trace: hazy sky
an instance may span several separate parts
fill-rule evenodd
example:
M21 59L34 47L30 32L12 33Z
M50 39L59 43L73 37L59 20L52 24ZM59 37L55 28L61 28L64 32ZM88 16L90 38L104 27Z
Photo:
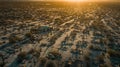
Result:
M66 1L64 0L0 0L1 1ZM90 1L120 1L120 0L87 0ZM73 1L74 1L75 0L73 0Z

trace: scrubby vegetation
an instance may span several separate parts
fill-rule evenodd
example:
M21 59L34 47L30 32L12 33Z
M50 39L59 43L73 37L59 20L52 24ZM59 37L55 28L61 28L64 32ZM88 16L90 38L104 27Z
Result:
M111 3L103 2L87 2L83 3L59 2L0 2L0 67L116 67L120 65L120 33L120 19L119 21L120 15L120 4L115 2L109 2Z

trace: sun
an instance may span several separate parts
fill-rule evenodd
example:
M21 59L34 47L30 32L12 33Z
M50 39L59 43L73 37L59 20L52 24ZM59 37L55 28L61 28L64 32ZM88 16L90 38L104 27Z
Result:
M72 2L84 2L89 0L67 0L65 1Z

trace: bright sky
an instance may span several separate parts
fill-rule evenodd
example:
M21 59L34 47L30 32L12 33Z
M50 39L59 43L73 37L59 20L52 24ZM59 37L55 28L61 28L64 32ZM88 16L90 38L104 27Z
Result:
M38 1L116 1L114 0L35 0ZM119 1L120 0L118 0L118 1Z
M87 1L85 0L36 0L39 1ZM86 0L89 1L112 1L110 0ZM116 0L111 0L114 1Z
M120 0L0 0L1 1L66 1L75 2L88 1L120 1Z

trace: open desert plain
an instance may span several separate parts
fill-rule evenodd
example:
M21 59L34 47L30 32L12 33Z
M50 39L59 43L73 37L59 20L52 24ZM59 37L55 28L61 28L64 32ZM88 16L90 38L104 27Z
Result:
M0 1L0 67L120 67L120 2L116 1L106 0L108 1L94 1L82 0L50 1L31 1L23 0L11 1L8 0L4 1Z

